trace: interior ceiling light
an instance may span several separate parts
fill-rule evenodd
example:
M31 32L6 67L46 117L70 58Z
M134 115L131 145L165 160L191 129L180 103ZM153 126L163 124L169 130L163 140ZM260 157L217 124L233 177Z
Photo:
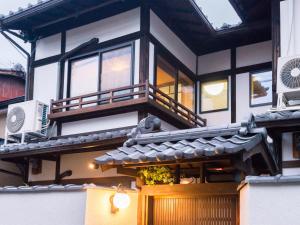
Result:
M221 30L237 26L241 24L242 22L241 18L239 16L231 4L228 0L194 0L194 1L201 11L206 17L207 19L215 30Z
M209 94L215 96L219 95L224 89L225 87L224 88L224 83L216 83L212 84L209 84L205 86L204 87L205 91Z

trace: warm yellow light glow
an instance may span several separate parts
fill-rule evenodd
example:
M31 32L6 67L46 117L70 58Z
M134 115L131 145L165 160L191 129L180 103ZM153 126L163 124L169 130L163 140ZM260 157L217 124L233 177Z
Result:
M213 84L208 84L204 86L205 91L209 94L212 95L216 96L220 94L224 89L225 88L224 83L215 83Z
M89 169L98 169L99 167L97 164L93 163L89 163L88 165Z
M190 184L194 182L194 178L181 178L180 180L180 184Z
M123 209L127 208L130 204L130 198L128 194L122 192L119 192L115 193L115 194L113 198L113 203L115 207L119 209Z

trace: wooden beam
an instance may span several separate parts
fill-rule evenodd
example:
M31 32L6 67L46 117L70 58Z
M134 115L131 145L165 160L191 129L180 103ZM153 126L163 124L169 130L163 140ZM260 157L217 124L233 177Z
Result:
M281 53L280 52L280 0L272 0L271 7L271 15L272 39L272 94L273 92L272 103L273 107L277 107L277 81L278 57L279 59Z
M231 69L232 73L230 74L231 78L230 90L231 90L230 101L228 98L228 102L231 101L230 107L231 111L231 123L235 123L236 121L236 85L236 48L232 48L231 51Z
M137 174L137 170L136 169L124 168L120 166L118 166L117 169L117 174L122 174L130 177L134 177L134 178L138 176Z

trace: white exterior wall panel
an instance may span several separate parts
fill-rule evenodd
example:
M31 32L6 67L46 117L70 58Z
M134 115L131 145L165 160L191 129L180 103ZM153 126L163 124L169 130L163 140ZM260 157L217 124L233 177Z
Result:
M36 42L36 51L35 60L39 60L45 58L60 54L61 52L61 33L57 34L44 38L41 39Z
M135 9L131 10L102 20L86 25L67 31L66 36L66 50L68 51L89 40L93 38L99 38L99 41L102 42L106 41L126 35L136 32L140 30L140 7Z
M58 78L58 63L52 63L54 64L49 64L44 66L38 67L34 69L34 81L33 94L33 98L34 100L38 100L44 103L49 105L51 99L55 99L57 98Z
M195 73L196 71L196 55L177 37L163 22L153 11L150 11L150 33L176 57L192 71Z
M110 116L94 118L92 119L82 120L73 122L63 123L62 126L62 135L69 135L97 131L106 130L125 127L134 126L138 125L138 113L136 112L132 112L128 113L120 114Z

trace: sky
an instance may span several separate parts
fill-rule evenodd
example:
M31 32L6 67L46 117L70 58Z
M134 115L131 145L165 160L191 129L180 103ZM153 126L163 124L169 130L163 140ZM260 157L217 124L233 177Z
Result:
M22 56L4 37L0 34L0 68L10 68L17 63L21 63L26 69L26 57ZM10 10L14 11L18 11L18 7L26 8L29 2L30 3L34 4L38 1L36 0L1 0L0 9L0 14L7 15ZM30 46L29 44L25 44L22 40L15 39L16 41L29 51L30 50Z

